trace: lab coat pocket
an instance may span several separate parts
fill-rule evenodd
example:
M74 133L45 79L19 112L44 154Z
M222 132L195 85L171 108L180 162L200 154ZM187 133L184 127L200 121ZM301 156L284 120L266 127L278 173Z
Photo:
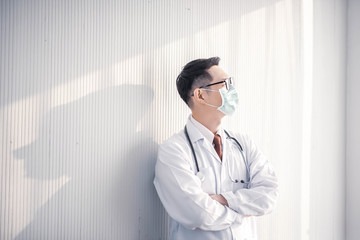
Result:
M206 168L200 168L200 170L197 174L197 176L201 181L201 186L203 191L209 194L215 194L216 192L216 180L214 172L214 170L212 167L208 167Z

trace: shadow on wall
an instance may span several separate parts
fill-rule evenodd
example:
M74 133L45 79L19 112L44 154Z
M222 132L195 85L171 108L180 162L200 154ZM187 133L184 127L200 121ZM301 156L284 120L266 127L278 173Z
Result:
M158 239L164 239L164 223L166 216L152 183L158 145L152 140L150 135L143 131L137 132L136 127L153 100L153 90L146 86L122 85L88 95L78 101L55 108L42 120L42 129L49 129L48 133L42 136L29 145L13 152L17 158L24 159L26 174L28 178L44 180L53 179L66 175L71 179L37 211L33 220L15 239Z

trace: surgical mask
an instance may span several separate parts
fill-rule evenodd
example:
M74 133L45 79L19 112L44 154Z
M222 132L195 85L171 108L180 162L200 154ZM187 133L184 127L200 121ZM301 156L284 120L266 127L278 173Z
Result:
M226 88L222 88L218 90L206 89L206 91L208 91L219 92L221 96L222 100L222 105L218 107L207 103L205 103L206 105L217 108L217 109L226 115L232 115L235 111L237 107L238 103L238 94L236 90L233 86L234 85L230 85L228 91Z

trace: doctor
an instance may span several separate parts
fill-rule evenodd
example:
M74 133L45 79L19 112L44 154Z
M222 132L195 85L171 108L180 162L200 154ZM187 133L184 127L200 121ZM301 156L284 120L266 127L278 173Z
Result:
M238 103L238 95L233 85L232 78L218 66L220 59L216 57L206 59L198 59L187 63L177 78L177 88L180 96L189 107L192 113L189 117L184 129L163 143L159 149L155 172L154 184L160 199L170 217L170 239L189 240L231 239L252 240L257 239L255 221L254 217L269 213L273 210L278 194L277 178L270 163L252 141L245 135L225 131L221 126L221 122L224 116L233 114Z

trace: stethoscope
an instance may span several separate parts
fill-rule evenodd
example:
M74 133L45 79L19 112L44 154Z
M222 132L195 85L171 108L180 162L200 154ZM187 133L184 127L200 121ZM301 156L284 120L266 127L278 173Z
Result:
M223 131L227 134L227 139L229 139L235 141L238 146L239 149L242 156L242 158L246 167L247 179L248 177L249 181L240 180L240 182L238 179L234 179L231 177L229 168L228 168L230 180L234 183L239 183L239 182L245 185L245 187L249 188L250 186L251 181L250 176L250 171L248 163L245 158L244 156L243 149L241 145L236 138L232 137L226 130ZM197 159L195 151L192 143L189 136L187 129L187 128L185 125L184 131L194 157L195 165L196 165L197 173L199 172L199 168Z

